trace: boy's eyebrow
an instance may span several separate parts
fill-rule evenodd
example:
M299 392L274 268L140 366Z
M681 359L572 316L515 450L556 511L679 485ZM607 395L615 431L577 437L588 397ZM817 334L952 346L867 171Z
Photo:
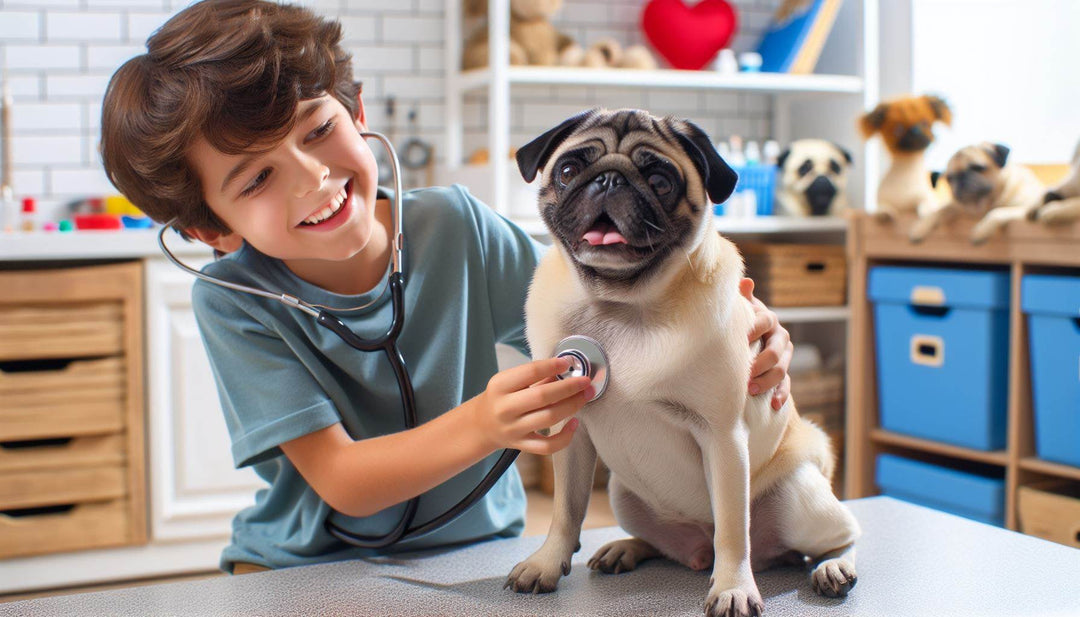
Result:
M243 158L237 165L233 167L225 177L222 183L220 191L224 193L227 186L237 177L241 175L251 164L258 155L250 155ZM325 98L316 99L302 110L298 118L297 122L302 123L317 111L324 104Z

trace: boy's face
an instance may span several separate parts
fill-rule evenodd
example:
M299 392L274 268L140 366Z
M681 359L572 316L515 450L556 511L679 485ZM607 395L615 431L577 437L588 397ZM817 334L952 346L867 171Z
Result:
M218 248L235 247L241 238L263 253L286 261L308 259L339 261L353 257L367 246L373 231L378 169L373 154L358 132L366 130L362 109L355 119L335 97L325 95L319 98L301 101L297 110L298 121L292 131L267 153L229 155L216 150L202 137L194 144L189 156L202 184L204 198L211 209L233 232L232 236L216 237L212 234L195 232L199 238Z

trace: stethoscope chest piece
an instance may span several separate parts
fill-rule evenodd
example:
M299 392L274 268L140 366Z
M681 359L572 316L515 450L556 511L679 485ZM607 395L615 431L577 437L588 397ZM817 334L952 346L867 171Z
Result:
M589 401L594 401L600 398L605 392L610 376L608 359L601 345L595 340L589 337L580 335L574 335L563 339L556 346L554 356L559 357L569 357L573 363L565 373L556 376L560 379L564 379L581 376L589 376L596 394Z

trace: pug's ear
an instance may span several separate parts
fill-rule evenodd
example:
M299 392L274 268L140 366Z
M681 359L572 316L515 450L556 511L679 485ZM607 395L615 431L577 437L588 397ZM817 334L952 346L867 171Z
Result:
M835 142L831 142L835 149L840 152L846 161L849 166L853 164L853 159L851 153L846 149Z
M704 180L708 196L713 203L719 204L724 202L732 193L737 182L738 176L722 158L709 138L702 129L692 122L683 120L681 127L676 127L674 132L684 150L694 163L698 171Z
M998 167L1004 167L1011 149L1003 144L991 144L987 149L992 159Z
M926 95L924 98L933 112L937 120L951 126L951 110L946 101L938 96L930 95Z
M861 116L859 122L859 126L864 138L869 138L883 126L886 119L888 107L888 103L880 103L872 111Z
M569 135L586 121L597 113L597 109L594 108L567 119L557 126L551 129L517 150L515 157L521 174L526 181L531 183L535 178L539 170L543 169L552 153Z
M780 154L777 160L777 168L783 169L785 163L791 152L791 148L785 148Z

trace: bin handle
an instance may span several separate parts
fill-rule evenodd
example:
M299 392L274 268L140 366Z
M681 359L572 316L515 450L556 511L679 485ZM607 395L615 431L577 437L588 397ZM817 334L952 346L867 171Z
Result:
M915 286L911 292L910 299L911 303L918 305L943 306L946 302L946 297L943 289L935 286Z
M915 364L937 368L943 366L945 358L945 344L943 339L937 336L920 334L915 334L911 339L910 349L911 361Z

